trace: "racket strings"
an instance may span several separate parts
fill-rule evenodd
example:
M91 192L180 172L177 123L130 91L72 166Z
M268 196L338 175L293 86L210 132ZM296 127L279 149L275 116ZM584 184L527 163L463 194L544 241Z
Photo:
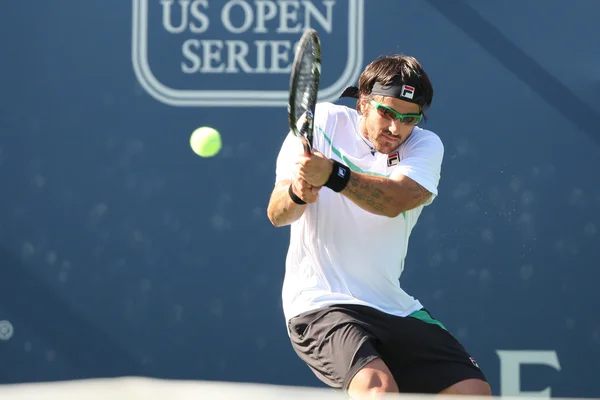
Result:
M303 55L298 73L295 99L296 105L296 118L300 118L305 113L311 102L316 90L314 83L315 82L314 75L319 72L315 62L316 58L314 44L308 43Z

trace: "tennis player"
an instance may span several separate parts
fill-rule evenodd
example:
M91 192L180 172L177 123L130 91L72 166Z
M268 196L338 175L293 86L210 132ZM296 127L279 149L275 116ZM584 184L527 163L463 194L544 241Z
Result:
M330 103L319 103L316 108L313 146L315 150L311 156L304 156L300 140L291 133L287 136L277 157L275 186L268 205L268 217L275 227L292 225L282 295L285 318L293 348L319 379L331 387L342 389L354 398L385 392L479 395L491 395L490 388L476 361L451 333L423 307L420 301L405 292L399 282L404 266L410 234L424 208L437 197L444 148L440 138L434 132L418 127L433 99L433 87L421 64L413 57L399 55L378 58L365 68L356 87L348 87L341 96L358 98L356 109Z

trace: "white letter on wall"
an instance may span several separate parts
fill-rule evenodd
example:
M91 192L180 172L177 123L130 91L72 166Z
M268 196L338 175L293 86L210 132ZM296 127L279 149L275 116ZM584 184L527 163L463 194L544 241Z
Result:
M550 366L559 371L561 369L557 355L555 351L514 350L497 350L497 354L500 360L500 396L519 396L542 397L551 398L551 390L550 385L540 392L521 391L520 366L526 364L534 364Z

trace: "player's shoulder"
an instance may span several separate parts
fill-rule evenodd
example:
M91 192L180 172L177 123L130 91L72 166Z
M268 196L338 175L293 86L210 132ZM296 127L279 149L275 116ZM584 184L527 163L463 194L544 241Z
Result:
M425 146L439 149L443 151L444 147L443 143L439 135L431 130L422 128L418 126L413 127L413 131L406 142L407 147L420 146L418 147Z
M335 117L336 118L346 118L353 119L357 117L358 115L357 111L349 107L343 105L339 105L331 102L320 102L316 104L315 111L315 116L318 117L320 115L327 118Z

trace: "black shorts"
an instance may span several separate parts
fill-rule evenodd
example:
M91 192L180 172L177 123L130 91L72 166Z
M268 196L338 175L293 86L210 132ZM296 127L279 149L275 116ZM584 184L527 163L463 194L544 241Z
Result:
M346 390L355 374L371 361L380 357L389 368L401 393L438 393L456 383L471 378L487 380L476 362L459 342L437 321L425 310L419 311L408 317L400 317L388 314L369 307L353 305L337 305L301 314L291 319L288 324L292 345L299 357L305 361L318 378L330 387Z

